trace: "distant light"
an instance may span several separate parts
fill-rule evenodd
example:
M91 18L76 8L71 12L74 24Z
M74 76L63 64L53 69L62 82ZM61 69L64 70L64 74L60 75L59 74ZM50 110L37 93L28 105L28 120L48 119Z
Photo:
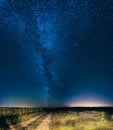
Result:
M102 102L94 101L79 101L81 102L77 102L69 104L69 106L74 107L74 106L77 107L100 107L111 106L107 104Z
M68 104L68 106L73 107L108 107L113 106L111 105L106 101L103 99L102 101L102 99L98 97L97 98L87 97L81 96L78 98L77 96L76 100L74 100L72 99Z

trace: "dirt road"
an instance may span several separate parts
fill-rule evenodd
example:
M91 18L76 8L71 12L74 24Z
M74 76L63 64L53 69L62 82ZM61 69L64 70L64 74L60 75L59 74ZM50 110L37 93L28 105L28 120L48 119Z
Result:
M49 125L51 121L51 115L49 114L45 119L35 130L50 130L49 127Z
M10 130L21 130L26 127L30 124L31 124L43 116L45 114L42 114L38 116L30 119L27 121L22 121L22 122L15 125L10 125Z

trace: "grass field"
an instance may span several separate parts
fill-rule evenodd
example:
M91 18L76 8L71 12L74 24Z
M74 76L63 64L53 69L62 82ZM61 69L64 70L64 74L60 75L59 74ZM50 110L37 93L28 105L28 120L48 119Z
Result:
M0 108L0 130L49 130L47 129L52 130L113 130L113 108L109 107L111 108L50 108L46 109L32 108Z
M31 108L18 108L14 107L16 108L6 107L1 107L0 110L0 130L9 130L10 128L10 126L15 125L24 121L25 122L26 122L31 119L40 115L44 113L42 110L43 109Z
M57 111L53 113L51 125L51 129L54 130L113 130L113 118L112 109L111 111L107 111L100 109L102 110L92 110L88 109L90 110L85 110L79 111L75 110L71 111L72 110L66 111L58 111L57 113Z

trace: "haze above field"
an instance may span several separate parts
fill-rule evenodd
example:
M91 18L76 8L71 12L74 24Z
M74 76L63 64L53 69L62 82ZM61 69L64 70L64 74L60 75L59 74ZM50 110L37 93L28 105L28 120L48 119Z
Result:
M89 105L94 106L111 106L113 103L113 12L113 1L111 0L64 0L26 0L28 1L20 0L0 0L0 105L13 106L35 106L40 107L50 106L54 107L61 106L76 106L77 104L81 106L85 106Z

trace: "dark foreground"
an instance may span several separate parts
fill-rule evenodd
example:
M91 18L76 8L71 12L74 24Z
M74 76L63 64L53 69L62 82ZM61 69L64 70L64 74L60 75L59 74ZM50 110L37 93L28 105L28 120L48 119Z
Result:
M0 130L43 130L86 130L113 130L113 107L77 107L73 108L68 107L54 108L29 108L5 107L1 107L0 110Z

